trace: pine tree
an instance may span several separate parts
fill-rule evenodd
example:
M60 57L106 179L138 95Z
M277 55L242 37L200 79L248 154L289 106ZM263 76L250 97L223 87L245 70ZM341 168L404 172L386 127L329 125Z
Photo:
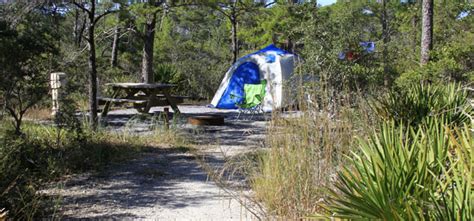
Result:
M423 0L422 5L422 29L421 50L421 57L420 61L421 65L425 65L429 62L430 58L430 54L429 54L433 47L433 0Z

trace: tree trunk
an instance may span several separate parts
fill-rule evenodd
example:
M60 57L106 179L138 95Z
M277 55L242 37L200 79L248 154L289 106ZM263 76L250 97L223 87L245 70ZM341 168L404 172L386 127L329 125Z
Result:
M423 0L422 5L422 29L421 50L421 57L420 61L421 65L425 65L429 62L430 58L429 54L433 47L433 0Z
M142 81L146 83L152 83L154 82L153 73L153 63L154 43L155 33L156 19L157 13L155 12L148 18L146 24L145 23L144 43L142 61Z
M86 39L89 52L88 62L89 70L89 84L88 88L89 96L89 102L90 116L91 126L93 130L96 130L98 125L97 90L97 70L96 59L95 36L95 26L97 22L112 11L107 11L102 14L96 16L96 0L91 1L87 3L89 7L85 8L84 1L78 2L73 0L72 3L82 10L85 14L88 22L84 19L83 26L85 28L87 22L87 38Z
M390 40L390 37L388 31L388 20L386 4L387 0L382 0L382 28L382 35L383 43L382 56L384 75L384 86L387 87L389 86L390 82L389 70L388 63L388 44Z
M22 134L21 130L21 126L22 122L21 120L17 121L15 123L15 135L20 135Z
M232 63L235 63L238 57L239 50L238 46L237 29L237 19L235 15L231 15L231 20L232 30L231 28L232 51L233 56L232 59Z
M76 39L80 38L79 33L79 24L80 14L78 9L76 9L74 15L74 22L73 26L74 24L73 36L74 42L76 46L77 47L78 47L77 43L80 42Z
M95 17L95 4L93 0L91 5L89 16L88 39L87 39L89 54L88 62L89 70L89 105L91 121L91 125L93 130L97 129L98 122L97 111L97 78L96 61L95 38L94 34L95 32L95 25L94 21Z
M11 114L13 116L14 120L15 134L17 135L21 135L22 131L21 133L22 118L23 116L19 114L17 115L12 109Z
M118 65L118 48L120 33L120 27L118 24L115 29L114 37L112 47L111 63L111 67L117 67Z
M16 135L20 135L22 134L21 130L22 122L23 114L20 113L19 116L18 116L14 118L15 120L15 133Z
M79 30L78 35L76 41L77 48L78 47L80 47L82 42L82 38L84 31L86 27L87 19L88 16L86 15L85 14L82 22L81 27Z

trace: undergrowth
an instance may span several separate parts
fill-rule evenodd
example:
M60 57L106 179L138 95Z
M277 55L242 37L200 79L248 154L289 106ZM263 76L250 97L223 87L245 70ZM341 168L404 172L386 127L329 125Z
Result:
M61 127L40 125L35 123L25 123L22 135L18 136L6 129L9 125L4 120L0 134L0 209L5 208L8 212L8 218L16 220L31 220L40 217L46 217L53 212L54 207L60 206L52 199L48 199L37 193L46 182L53 181L67 174L77 173L87 171L96 171L100 170L110 163L126 160L146 148L156 148L165 144L169 146L185 146L186 141L177 134L175 130L154 129L149 135L142 135L125 130L120 132L101 130L94 132L77 128L73 130Z
M337 108L321 108L308 106L300 115L290 116L274 115L270 124L266 141L267 150L258 157L256 169L252 174L251 185L257 199L265 205L268 215L284 219L303 219L310 218L339 219L424 220L472 220L474 196L472 177L473 160L472 153L472 131L473 107L467 91L462 85L456 84L446 85L421 85L403 89L395 88L375 101L358 96L359 105L337 105Z
M381 126L380 132L376 132L366 140L360 140L359 147L361 152L348 155L351 163L338 173L338 181L335 185L336 190L332 192L327 210L335 217L349 219L413 220L471 220L473 211L472 202L474 198L472 190L472 160L471 155L473 142L471 133L468 128L473 126L452 129L446 126L446 122L434 120L428 124L417 127L397 127L394 122L386 123Z
M472 220L474 212L473 159L472 151L473 141L473 108L466 89L460 85L451 84L447 85L423 85L409 88L402 92L392 92L387 95L387 99L374 107L384 121L378 130L374 130L369 138L360 137L356 151L348 155L350 164L346 165L338 174L337 182L327 205L328 216L350 219L413 220Z
M278 114L273 115L266 140L266 146L270 149L259 156L257 169L252 176L251 185L258 200L264 204L269 215L294 219L298 219L321 210L321 206L328 194L324 187L330 186L335 179L337 171L346 161L342 155L348 154L354 141L354 135L365 133L358 128L361 120L366 121L366 116L355 109L347 106L340 106L339 112L335 114L325 110L317 111L313 108L302 111L300 116L284 117Z

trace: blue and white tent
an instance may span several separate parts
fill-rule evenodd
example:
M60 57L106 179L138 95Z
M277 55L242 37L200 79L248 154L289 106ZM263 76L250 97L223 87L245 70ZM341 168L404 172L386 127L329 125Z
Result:
M263 80L267 80L266 93L263 102L263 111L269 111L287 106L293 99L289 94L291 90L285 90L284 83L288 81L293 74L295 55L279 48L273 45L270 45L262 49L241 58L228 70L212 100L211 106L222 109L237 109L236 104L240 103L244 98L244 84L258 84Z

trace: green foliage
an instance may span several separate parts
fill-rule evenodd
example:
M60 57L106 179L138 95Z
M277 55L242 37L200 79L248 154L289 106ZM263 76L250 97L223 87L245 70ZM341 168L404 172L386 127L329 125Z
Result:
M419 84L406 88L402 88L391 91L386 95L379 98L370 104L372 108L383 121L394 121L406 125L418 125L432 119L430 118L445 119L448 124L457 125L462 125L469 122L473 112L473 108L469 102L467 89L458 84L453 83L446 86L428 85Z
M323 91L326 95L332 97L334 93L338 93L345 90L354 91L358 90L367 91L373 87L378 87L383 84L383 67L381 61L381 53L365 53L359 45L360 42L371 41L375 41L377 52L381 51L379 21L376 17L364 14L364 10L369 9L375 12L377 4L358 1L344 1L336 4L333 6L316 9L309 5L305 7L306 15L303 22L298 28L303 35L300 41L304 43L304 48L298 54L305 59L302 65L303 74L312 75L319 79L319 90ZM357 58L351 61L347 60L339 60L338 55L342 52L347 52L350 51L357 55Z
M177 84L179 93L196 97L211 98L218 86L224 73L229 66L230 50L228 50L228 31L224 25L225 20L222 15L208 8L177 8L174 12L169 14L165 19L161 21L161 29L157 34L155 41L155 62L155 78L158 80Z
M456 1L440 1L435 3L434 28L434 40L435 46L431 54L431 62L421 68L419 65L419 44L420 40L421 20L420 7L419 3L415 4L404 10L399 10L396 17L399 22L399 29L400 35L394 40L397 44L396 49L401 56L396 59L395 66L400 76L395 83L401 87L406 87L414 83L425 81L440 83L449 81L462 82L471 82L474 75L472 72L473 64L471 58L474 52L473 36L472 32L473 24L473 16L468 16L462 19L459 18L460 13L468 11L472 9L472 4Z
M49 67L52 63L50 60L55 53L57 53L52 28L46 24L47 20L34 12L21 18L20 22L14 25L3 19L0 19L0 67L0 92L2 104L13 119L16 133L20 133L22 118L25 112L31 107L42 99L48 90L48 73ZM7 13L15 13L16 7Z
M433 200L434 198L435 209L434 216L436 220L469 220L473 219L474 213L474 192L473 179L474 173L473 169L474 161L472 149L474 142L472 135L472 124L470 128L467 124L464 128L459 128L453 131L449 131L449 138L451 141L453 146L450 150L446 163L439 161L440 166L449 165L449 167L443 169L442 174L444 175L436 178L436 182L439 187L436 192L430 193Z
M292 43L299 58L297 75L303 79L313 79L296 86L312 86L304 94L316 95L317 104L306 104L308 115L290 122L278 118L267 143L273 148L263 155L253 186L257 196L273 212L279 215L300 218L317 210L320 198L328 196L319 187L332 185L330 178L341 165L341 154L349 152L355 125L364 133L371 124L352 118L340 118L337 106L343 101L350 104L367 95L380 94L381 89L390 89L394 81L397 89L379 98L371 105L381 120L395 122L384 126L367 141L361 141L361 151L354 154L354 168L347 168L341 173L340 198L334 197L332 208L341 216L356 218L384 218L402 219L417 218L452 219L472 219L471 185L472 181L472 135L464 125L472 115L467 92L458 85L439 86L450 82L469 83L474 80L473 66L474 46L472 3L453 1L435 1L434 47L431 62L423 67L419 66L421 18L420 1L405 6L397 1L386 1L388 37L386 44L382 35L382 5L375 1L356 0L342 1L328 7L315 7L313 3L298 4L291 1L279 1L267 8L250 0L235 2L197 1L191 7L178 7L171 2L168 8L139 1L96 23L96 51L100 87L109 82L138 82L141 70L144 23L155 14L157 19L154 60L156 81L178 84L174 93L204 98L211 98L231 63L230 16L233 9L237 16L237 33L240 56L269 44ZM76 118L74 102L83 101L87 92L87 57L85 41L76 43L85 20L83 12L72 10L64 15L42 14L33 3L21 9L22 3L0 4L0 102L4 107L13 107L16 117L47 94L48 72L57 71L68 73L70 97L64 100L64 113L56 118L57 128L27 125L23 135L11 135L3 122L0 133L0 206L11 209L14 219L31 219L38 202L36 192L41 181L69 172L98 168L109 160L121 157L120 151L127 150L136 143L125 136L116 137L109 134L89 134ZM115 27L121 27L118 67L110 68L112 38ZM366 53L358 44L362 41L376 42L376 53ZM338 53L353 51L358 57L351 61L338 59ZM98 6L99 14L111 6L112 0ZM459 20L458 16L461 11L471 11L471 15ZM358 116L370 115L362 109L357 111ZM436 121L448 123L449 127L439 126ZM362 96L354 96L354 91L361 92ZM433 85L419 85L420 81ZM384 47L387 53L384 60Z
M417 127L398 127L393 123L384 123L379 132L375 132L367 141L361 140L359 146L360 152L355 152L349 156L352 163L338 174L339 180L336 184L336 191L333 191L328 208L334 217L353 219L411 220L428 219L470 220L472 216L472 202L474 198L471 181L472 177L472 162L470 157L472 144L472 138L468 128L451 131L441 122L434 120L428 124Z
M176 68L170 65L162 64L163 65L159 65L156 71L155 75L155 79L160 82L167 83L177 83L180 81L177 70Z
M305 17L307 13L306 8L308 7L297 4L296 5L283 2L274 5L270 8L258 8L257 12L244 14L243 18L241 20L241 27L238 34L239 38L243 40L242 44L251 49L260 48L266 45L277 42L282 43L288 40L296 40L300 39L302 34L300 29L297 28L300 23Z
M398 86L403 87L408 86L411 84L424 81L434 82L438 83L445 82L470 82L474 79L473 64L470 58L474 57L474 35L466 33L467 34L461 34L462 37L456 38L456 40L445 45L432 52L433 61L427 65L422 67L418 67L412 70L402 74L396 82Z

